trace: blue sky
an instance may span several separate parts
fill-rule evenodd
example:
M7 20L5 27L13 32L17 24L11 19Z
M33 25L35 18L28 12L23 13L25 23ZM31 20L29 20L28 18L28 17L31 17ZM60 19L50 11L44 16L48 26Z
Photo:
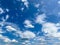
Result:
M60 44L59 40L60 42L60 1L58 0L0 0L0 45L55 45L56 43L56 45Z

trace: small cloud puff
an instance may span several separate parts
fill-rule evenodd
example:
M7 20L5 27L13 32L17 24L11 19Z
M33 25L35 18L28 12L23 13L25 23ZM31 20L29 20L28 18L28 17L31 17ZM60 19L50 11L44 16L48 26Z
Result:
M30 20L25 20L24 23L26 28L34 28L34 25L32 25Z
M28 6L29 2L26 0L22 0L23 3L24 1L24 5L28 8Z
M46 22L45 17L46 19L46 15L44 14L40 14L42 15L38 15L36 18L35 22L41 24L45 23Z

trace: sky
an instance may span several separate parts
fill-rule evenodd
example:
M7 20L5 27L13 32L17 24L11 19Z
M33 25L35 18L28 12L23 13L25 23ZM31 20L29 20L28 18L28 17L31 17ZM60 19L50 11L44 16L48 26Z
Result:
M60 0L0 0L0 45L59 45L60 43Z

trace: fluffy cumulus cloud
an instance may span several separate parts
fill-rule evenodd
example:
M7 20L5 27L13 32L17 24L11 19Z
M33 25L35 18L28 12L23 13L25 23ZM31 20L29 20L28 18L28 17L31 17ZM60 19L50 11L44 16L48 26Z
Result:
M17 40L13 39L12 40L7 37L2 35L1 33L0 36L0 40L4 40L2 41L7 43L8 41L8 43L15 42L19 42Z
M45 36L37 36L37 34L34 33L34 32L27 30L23 32L23 31L20 30L20 29L16 29L21 27L14 27L18 25L14 25L14 24L8 24L6 23L7 25L4 27L5 24L2 24L5 23L9 17L8 13L5 18L3 16L1 20L2 20L2 23L0 22L0 25L2 26L2 28L0 27L0 45L49 45L49 44L52 45L53 44L53 45L60 45L60 32L59 31L60 30L60 23L52 23L52 22L48 22L46 21L47 15L45 13L38 15L35 17L35 21L34 24L36 24L37 23L41 25L42 24L42 31ZM33 28L34 29L35 28L33 24L32 21L29 20L28 19L23 22L24 23L24 28L28 29ZM8 38L8 36L3 36L2 33L4 34L4 33L6 33L6 31L10 33L13 32L12 35L16 36L17 37L19 38L17 40L13 38L13 39ZM28 0L21 0L27 8L29 7L29 3ZM6 13L4 12L4 9L0 8L0 14ZM36 8L39 8L40 7L40 3L34 5ZM24 6L21 8L22 11L24 11ZM6 9L7 12L9 12L9 9ZM60 4L60 1L58 1L58 4ZM2 29L2 28L6 28L6 30ZM45 4L44 2L41 2ZM60 12L58 13L60 15ZM38 34L41 32L38 32ZM27 39L27 40L24 40L24 39ZM44 11L43 9L42 11ZM56 37L58 37L57 39ZM59 43L57 43L59 41ZM48 5L50 5L48 4ZM41 11L39 10L39 11ZM39 27L37 26L37 27ZM48 36L46 37L46 36ZM20 42L20 41L22 41ZM16 44L16 43L18 43ZM20 1L20 0L19 0ZM46 0L47 1L47 0ZM36 2L36 1L35 2ZM44 6L43 6L44 7ZM50 11L49 11L50 12ZM39 13L39 12L38 12ZM13 25L13 26L12 25ZM37 28L38 29L38 28ZM15 43L15 44L14 44Z
M20 31L20 29L17 29L16 28L10 25L8 25L5 27L7 29L7 31L11 32L11 31L15 31L15 33L12 34L21 38L21 39L25 39L25 38L29 40L26 40L21 43L23 45L48 45L49 41L52 41L50 42L51 44L55 44L56 42L54 42L56 38L55 37L60 37L60 32L59 32L59 29L60 29L60 23L52 23L52 22L48 22L45 19L46 18L46 15L45 14L39 15L37 16L35 21L36 23L42 24L42 31L44 33L45 36L41 36L39 37L39 36L36 36L36 34L34 32L28 31L27 30L23 32L22 31ZM6 36L0 35L0 40L3 40L3 42L8 43L8 44L5 45L15 45L14 43L13 44L10 43L15 42L16 43L17 42L18 44L19 45L20 42L17 40L16 39L13 39L11 40L11 39L9 39L8 37L5 37ZM24 21L24 26L25 26L25 28L34 28L34 26L32 25L32 22L30 20L26 20ZM47 37L47 41L45 36L49 36ZM57 40L60 40L59 38ZM52 39L51 37L53 37ZM32 38L32 41L31 41ZM0 30L0 31L2 31ZM1 29L1 28L0 28ZM2 33L2 32L1 32ZM47 42L48 41L48 42ZM53 42L53 43L52 43ZM57 44L58 44L58 43Z
M0 35L0 45L16 45L18 42L19 41L15 39L11 39L6 36L3 36L1 33Z
M26 40L24 41L19 39L20 41L16 40L16 39L10 39L10 38L8 38L7 36L4 36L2 34L0 34L0 41L1 41L0 43L1 45L18 45L20 44L23 45L24 43L25 45L32 45L31 41L30 40ZM37 36L32 32L31 31L26 31L21 33L19 31L17 31L18 35L20 35L21 38L24 39L24 38L27 38L27 39L34 39ZM20 41L23 41L23 42L20 42ZM19 33L18 32L19 32ZM16 34L16 33L15 33ZM2 40L2 41L1 40Z
M21 38L26 38L31 39L35 37L36 36L33 32L29 31L26 31L21 34Z
M34 28L34 25L31 24L33 23L29 20L25 20L24 23L26 25L23 25L27 28Z
M17 37L24 38L31 39L37 36L36 35L34 32L29 31L25 31L23 32L19 30L16 30L18 31L14 31L16 32L12 34L15 35ZM10 32L13 31L15 30L11 30ZM9 30L8 29L8 31L9 31Z
M50 22L46 22L48 23L44 23L42 29L43 32L48 36L59 37L60 37L60 32L57 31L60 29L60 27L58 27L59 24L52 23Z
M46 33L51 34L49 35L53 34L57 32L57 28L54 23L47 23L43 24L42 32L43 31Z
M60 27L60 23L47 22L46 19L47 18L48 18L46 14L40 14L42 15L38 15L36 18L35 22L41 24L42 24L42 30L43 34L47 36L60 37L60 31L59 33Z
M55 23L47 22L46 23L43 23L43 27L42 30L44 31L44 33L47 33L48 36L50 37L45 37L45 36L36 36L36 34L30 31L24 31L24 32L22 32L20 30L18 30L15 32L15 35L17 34L18 36L20 36L21 38L23 38L23 39L26 38L30 40L26 40L20 43L21 42L15 39L12 39L12 40L7 37L2 35L0 35L0 40L3 40L3 42L7 43L5 45L18 45L21 44L21 45L48 45L49 44L49 42L52 44L59 44L57 43L58 41L57 42L54 42L56 38L54 38L59 36L59 33L57 33L57 30L59 29L60 23L55 24ZM10 27L10 26L6 26L9 27L11 30L14 29L13 32L15 29L13 27ZM54 36L52 39L51 35ZM30 39L32 39L31 41ZM3 45L2 43L1 45ZM47 40L46 39L47 38ZM49 41L47 42L47 41ZM58 39L57 39L58 40ZM50 42L51 41L51 42ZM53 42L53 43L52 42Z

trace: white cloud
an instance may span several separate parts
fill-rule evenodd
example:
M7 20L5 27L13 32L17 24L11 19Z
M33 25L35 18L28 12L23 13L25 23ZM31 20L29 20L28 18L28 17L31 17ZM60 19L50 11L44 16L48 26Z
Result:
M23 41L22 45L26 45L25 41L24 43Z
M43 36L38 36L34 38L34 40L45 41L45 37Z
M5 33L7 32L5 31L0 30L0 34Z
M39 3L34 5L36 6L34 7L39 8L40 4Z
M40 14L42 15L38 15L36 18L35 22L41 24L45 23L46 22L45 17L46 19L46 15L44 14Z
M31 39L37 36L36 35L36 34L30 31L23 31L25 32L20 31L16 31L13 35L18 36L16 37L26 38Z
M12 38L11 42L19 42L17 40L13 39Z
M57 31L60 30L60 23L54 24L56 23L48 22L47 22L45 18L47 18L45 14L40 14L42 15L38 15L36 18L35 22L41 24L42 24L42 33L43 31L44 35L48 36L59 37L60 37L60 32Z
M26 2L28 0L22 0L22 2Z
M60 27L56 27L59 25L54 23L48 22L44 24L43 25L42 30L45 34L46 33L47 36L59 37L60 37L60 32L58 32L59 28Z
M28 4L29 4L27 0L22 0L23 3L24 1L24 5L28 8Z
M22 6L21 11L24 11L24 7L23 8Z
M7 21L5 20L4 17L1 18L2 22L3 22Z
M30 20L25 20L24 23L26 28L34 28L34 26L32 25Z
M4 42L6 42L10 43L11 41L9 38L5 37L4 40Z
M36 36L33 32L29 31L26 31L22 33L21 38L26 38L30 39L35 37Z
M28 45L30 42L30 40L27 40L23 42L22 45Z
M5 38L4 41L5 42L11 43L12 42L18 42L18 41L14 39L10 40L9 38Z
M16 29L11 26L6 26L6 29L9 31L16 31L18 29Z
M54 23L45 23L44 25L43 23L43 28L42 28L45 33L52 33L57 32L57 28Z
M4 11L0 6L0 14L4 13Z
M19 42L17 40L13 39L12 40L7 37L2 35L1 33L0 36L0 41L2 39L3 42L8 43L15 42Z
M6 8L6 11L9 12L9 10L10 9Z
M6 16L6 18L3 17L1 18L2 22L5 22L9 17L8 13Z
M6 15L6 21L9 17L9 15Z
M60 1L57 1L58 4L60 4Z
M11 40L7 37L0 34L0 39L4 40L2 41L5 42L10 42Z

